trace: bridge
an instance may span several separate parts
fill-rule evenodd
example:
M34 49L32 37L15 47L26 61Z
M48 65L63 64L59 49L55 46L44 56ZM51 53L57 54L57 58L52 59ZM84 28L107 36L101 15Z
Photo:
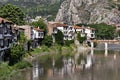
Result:
M89 41L91 44L91 48L94 48L94 43L104 43L105 45L105 49L108 49L108 44L120 44L120 40L89 40Z
M104 53L106 57L108 54L108 44L120 44L120 40L89 40L88 42L92 43L91 44L91 54L93 55L94 50L93 52L94 47L94 43L98 43L106 45L105 46L104 50L105 48L105 53Z

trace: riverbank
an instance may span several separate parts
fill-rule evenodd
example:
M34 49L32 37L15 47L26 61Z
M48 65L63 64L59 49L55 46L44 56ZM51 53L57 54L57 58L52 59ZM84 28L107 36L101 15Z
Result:
M73 44L69 46L65 46L55 45L51 47L43 46L37 48L32 50L29 54L30 55L27 55L24 59L28 61L31 61L35 59L36 57L49 54L54 54L52 53L59 54L57 53L65 55L63 54L72 54L76 52L77 52L77 46L76 46Z

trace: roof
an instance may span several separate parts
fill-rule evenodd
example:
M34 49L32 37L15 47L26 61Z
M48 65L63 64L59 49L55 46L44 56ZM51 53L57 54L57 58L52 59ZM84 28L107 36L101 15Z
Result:
M74 29L83 29L83 27L78 26L74 26Z
M12 23L12 21L10 21L1 17L0 18L0 23L2 23L2 21L10 23Z
M45 30L42 29L36 28L32 28L37 31L41 31L41 32Z

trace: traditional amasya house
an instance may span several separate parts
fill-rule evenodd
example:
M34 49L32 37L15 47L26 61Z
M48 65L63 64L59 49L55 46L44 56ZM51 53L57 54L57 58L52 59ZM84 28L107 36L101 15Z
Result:
M4 56L7 52L10 47L10 45L12 42L12 24L14 24L10 21L0 17L0 60L3 60L4 58Z
M80 27L78 26L74 26L75 32L80 33L81 34L81 38L82 37L86 36L87 38L87 40L91 40L95 38L95 29L93 28L88 27L90 26L84 26Z
M23 25L21 26L17 26L18 29L19 27L19 31L24 33L27 39L27 40L31 40L31 47L34 48L40 45L41 45L41 41L43 40L44 36L44 31L43 30L38 28L33 28L35 27L27 25Z
M33 28L33 36L34 44L33 42L34 47L40 46L44 37L45 33L44 35L44 30L43 30L38 27L39 28Z
M63 39L66 40L73 40L74 38L74 31L75 33L73 26L70 26L63 24L56 23L55 25L57 26L53 28L55 29L52 29L55 31L52 33L57 33L57 30L59 30L63 33L64 37Z

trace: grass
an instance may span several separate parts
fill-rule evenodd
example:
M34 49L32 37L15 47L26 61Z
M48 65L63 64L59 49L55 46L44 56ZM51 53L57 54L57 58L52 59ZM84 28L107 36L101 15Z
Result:
M33 54L37 54L43 52L48 52L49 50L47 46L43 46L38 48L33 49L30 53Z
M24 69L28 67L32 67L32 64L30 62L26 61L21 61L17 63L13 66L15 70L16 69Z
M18 70L25 69L28 67L32 67L32 64L29 62L25 61L21 61L12 66L9 66L7 62L0 62L0 80L13 80L11 79L14 75L15 76L21 72Z

